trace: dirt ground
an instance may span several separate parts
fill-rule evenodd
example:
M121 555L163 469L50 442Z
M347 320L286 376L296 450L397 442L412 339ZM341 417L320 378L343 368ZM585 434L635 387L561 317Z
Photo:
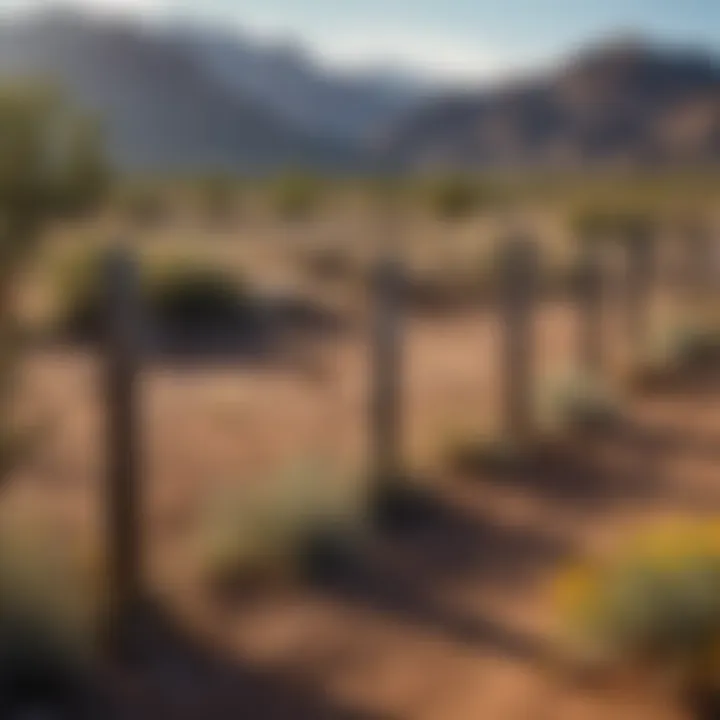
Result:
M630 430L604 443L579 444L561 466L505 478L454 476L438 462L445 440L459 430L492 428L498 424L501 362L492 313L478 311L435 319L410 319L406 329L403 431L405 460L413 472L431 480L442 500L427 524L403 535L373 540L361 568L325 588L283 587L260 596L216 604L204 587L187 546L202 499L218 485L269 481L275 471L305 458L327 456L346 468L361 463L366 445L368 370L367 329L359 326L301 353L269 363L231 357L207 364L148 363L142 378L145 521L149 576L153 586L178 616L185 631L202 636L214 650L212 662L197 650L160 652L142 676L125 687L132 717L204 718L364 718L368 720L514 720L679 717L660 697L648 698L639 690L611 695L574 686L554 670L547 642L553 625L546 592L560 562L613 541L624 529L645 519L685 512L704 514L720 509L716 470L720 457L720 384L711 382L687 392L626 400ZM21 496L69 519L75 529L101 522L103 462L102 365L89 353L60 349L39 353L29 371L32 404L51 421L54 430L32 467L4 497ZM570 308L557 303L542 310L537 329L538 380L572 366L575 318ZM607 337L611 367L621 367L624 344L614 324Z

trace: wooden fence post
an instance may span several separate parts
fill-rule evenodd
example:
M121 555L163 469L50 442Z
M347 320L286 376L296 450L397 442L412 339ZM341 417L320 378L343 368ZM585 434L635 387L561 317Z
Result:
M712 296L713 291L717 281L715 275L717 269L718 259L715 253L715 248L711 232L701 223L694 223L686 230L684 255L686 259L683 282L687 305L686 310L690 316L703 312Z
M629 343L633 350L645 347L649 336L651 321L651 304L655 267L655 252L653 232L650 228L633 229L627 236L625 244L626 258L625 296L626 330Z
M538 279L538 250L536 242L527 235L518 234L508 237L499 249L500 297L500 312L503 325L504 405L504 415L505 429L509 437L518 439L526 436L532 428L535 402L533 376L535 369L535 361L533 330L534 304L536 299Z
M582 243L576 279L576 293L578 305L578 332L578 360L581 373L594 378L602 373L604 362L603 321L604 271L603 256L597 241L588 240Z
M374 321L372 345L372 377L373 381L371 407L372 472L379 495L401 475L400 445L401 441L401 318L400 314L401 302L402 266L398 256L385 254L377 261L373 281Z
M137 261L127 249L116 247L109 251L105 260L106 320L105 352L106 432L107 451L106 522L108 562L108 650L114 656L122 652L127 619L142 598L139 422L137 401L141 319L139 271Z

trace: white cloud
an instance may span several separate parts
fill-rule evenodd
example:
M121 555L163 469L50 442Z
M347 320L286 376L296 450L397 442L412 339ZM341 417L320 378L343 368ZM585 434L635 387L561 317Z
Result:
M318 39L317 45L320 55L332 61L348 66L360 66L369 64L393 64L418 68L439 79L464 81L471 80L484 80L511 69L507 58L503 58L503 53L494 51L485 44L465 42L459 39L421 31L413 32L406 29L386 30L380 33L376 31L354 32L350 37L336 36Z

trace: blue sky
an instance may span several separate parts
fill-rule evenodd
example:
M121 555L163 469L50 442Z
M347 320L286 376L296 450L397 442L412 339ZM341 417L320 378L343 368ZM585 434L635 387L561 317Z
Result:
M120 10L151 15L176 14L235 24L269 36L295 37L311 46L314 52L333 63L354 66L394 63L414 67L447 79L482 80L548 63L584 42L620 31L633 31L680 43L700 43L720 53L720 0L69 0L100 10ZM0 0L0 7L38 5L51 0Z

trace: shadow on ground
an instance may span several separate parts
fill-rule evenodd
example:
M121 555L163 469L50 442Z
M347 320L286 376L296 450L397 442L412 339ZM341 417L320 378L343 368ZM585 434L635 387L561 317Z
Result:
M389 717L341 706L301 675L302 669L294 672L259 669L227 657L184 630L166 614L156 608L137 620L131 631L123 635L123 653L115 661L88 669L72 669L57 663L39 663L37 658L21 672L16 664L2 666L3 693L0 697L0 710L3 718L49 717L68 720L236 720L243 718L262 720L390 720Z
M465 481L480 484L493 484L521 491L543 499L563 509L587 514L633 503L643 502L665 493L664 462L668 453L675 451L673 445L660 442L651 434L632 424L626 424L611 433L589 437L568 438L554 446L530 454L515 465L498 469L486 467L482 459L475 465L466 462L458 474Z
M543 650L540 640L506 626L498 620L456 609L442 597L442 592L454 583L477 583L484 587L511 588L528 583L568 554L569 549L562 540L524 527L501 526L488 517L480 516L448 503L438 496L434 509L414 526L399 533L379 533L359 557L321 579L321 590L342 602L355 605L454 642L529 662L541 657Z

